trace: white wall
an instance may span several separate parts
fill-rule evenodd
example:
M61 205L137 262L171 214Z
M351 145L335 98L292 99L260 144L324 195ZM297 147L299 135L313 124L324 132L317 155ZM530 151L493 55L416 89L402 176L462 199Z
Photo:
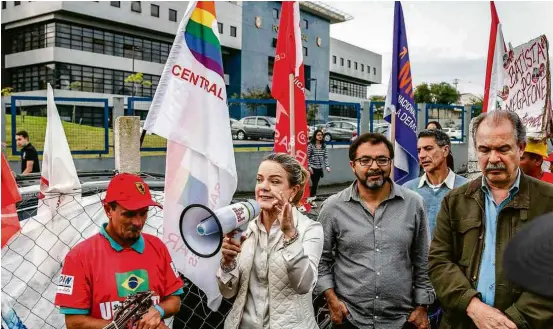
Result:
M58 62L105 68L110 69L128 71L132 72L132 59L122 57L100 54L84 51L54 47L45 48L12 54L5 56L6 64L6 68L18 67L40 63L52 62L54 61ZM164 64L150 62L139 60L134 61L135 72L141 72L145 74L151 74L160 76L164 68Z
M142 29L151 30L171 35L175 34L188 5L188 1L141 1L141 13L131 12L131 1L120 1L120 8L112 7L109 1L36 1L30 2L22 0L21 5L14 7L12 1L8 1L6 9L2 10L2 24L13 23L6 26L7 29L19 25L28 23L19 21L28 19L62 10L69 12L98 18L120 24L125 24ZM223 46L240 49L241 45L242 9L241 4L223 1L215 3L218 21L224 24L224 33L221 37L221 42ZM159 5L159 17L153 17L150 10L151 4ZM177 10L177 22L169 21L169 9ZM237 37L230 37L230 25L237 27ZM95 25L94 21L88 21L88 25ZM136 35L142 35L140 31L134 31Z
M330 50L329 67L330 71L336 73L351 77L357 78L363 80L373 83L381 83L382 79L382 57L381 55L359 47L350 44L343 41L332 38L330 40ZM340 66L340 58L344 58L344 66ZM347 60L351 60L351 68L348 68L347 64ZM358 62L358 70L355 70L354 62ZM365 66L364 72L361 72L361 63ZM336 64L333 63L333 56L337 56ZM367 65L371 67L370 72L367 72ZM376 76L373 72L374 67L376 67Z

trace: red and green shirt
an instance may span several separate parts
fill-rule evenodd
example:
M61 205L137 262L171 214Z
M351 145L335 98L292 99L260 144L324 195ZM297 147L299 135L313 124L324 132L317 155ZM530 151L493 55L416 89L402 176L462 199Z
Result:
M168 296L183 294L183 284L173 263L166 247L160 239L152 235L143 233L137 241L129 248L123 248L108 235L105 230L107 224L103 224L99 233L75 246L66 256L57 289L55 305L59 306L61 314L82 314L109 320L113 318L113 309L131 294L139 292L154 291L153 303L158 304L160 300Z

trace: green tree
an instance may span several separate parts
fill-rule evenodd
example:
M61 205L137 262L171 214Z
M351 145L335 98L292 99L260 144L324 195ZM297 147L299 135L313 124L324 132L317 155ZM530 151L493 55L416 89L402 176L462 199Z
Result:
M458 102L460 96L457 90L450 84L446 82L428 84L424 82L415 88L415 93L414 97L416 103L429 103L448 104L452 104Z
M459 99L459 94L457 90L450 84L446 82L442 82L438 84L431 84L430 87L431 94L432 94L434 99L434 103L443 104L450 104L457 103Z
M249 88L244 92L239 95L235 93L230 96L234 99L253 99L251 100L273 99L273 98L268 87L266 88ZM244 104L248 109L254 113L258 113L257 112L258 107L266 106L268 109L271 108L271 104L251 103ZM239 105L240 103L233 102L229 102L229 105Z
M129 83L132 84L133 89L132 94L134 97L134 91L135 89L141 87L139 86L149 87L152 85L152 81L144 80L143 73L139 72L132 74L125 78L125 83Z
M433 103L433 100L429 85L425 82L424 82L415 87L414 97L415 103L419 104L420 103Z
M375 102L385 102L385 96L379 95L374 95L370 97L370 101Z
M10 96L13 92L13 88L11 87L5 87L7 88L2 88L1 91L1 96Z
M317 119L319 110L319 105L317 104L309 104L307 108L307 120L308 124L311 123L311 125L315 125L315 120Z

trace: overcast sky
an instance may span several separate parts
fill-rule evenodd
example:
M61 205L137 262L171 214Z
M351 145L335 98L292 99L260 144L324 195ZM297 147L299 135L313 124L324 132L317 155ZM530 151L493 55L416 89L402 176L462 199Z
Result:
M470 92L479 95L483 94L491 18L489 1L473 2L447 1L426 2L402 1L405 20L413 80L415 85L425 82L439 82L444 81L452 83L455 78L459 79L459 92L464 93ZM332 6L354 16L352 21L331 25L330 36L381 54L383 67L382 84L369 87L369 95L385 95L391 68L394 1L354 2L325 1ZM550 46L550 59L553 53L553 2L496 1L495 3L503 29L504 39L515 47L543 34L547 35Z

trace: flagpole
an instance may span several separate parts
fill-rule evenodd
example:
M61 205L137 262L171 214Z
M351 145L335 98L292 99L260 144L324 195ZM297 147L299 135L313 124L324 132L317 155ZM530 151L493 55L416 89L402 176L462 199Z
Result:
M295 129L295 113L294 104L295 100L294 89L294 83L295 77L293 73L289 74L289 103L290 109L289 107L290 127L290 154L295 157L295 136L296 138Z
M394 150L395 150L395 146L396 132L395 134L396 126L396 111L394 106L392 106L391 111L391 132L390 141ZM392 161L392 166L390 176L391 180L394 181L395 171L395 167Z

